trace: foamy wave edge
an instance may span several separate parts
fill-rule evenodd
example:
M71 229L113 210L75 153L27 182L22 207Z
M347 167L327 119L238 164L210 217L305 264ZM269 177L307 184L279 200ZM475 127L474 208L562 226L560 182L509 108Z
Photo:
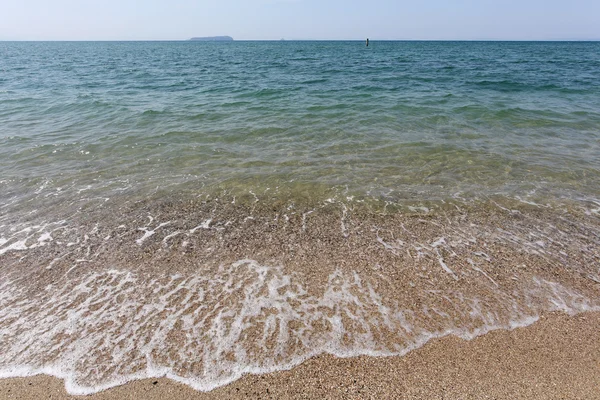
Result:
M556 289L563 294L570 296L570 299L548 298L551 306L541 311L540 315L531 315L511 320L508 324L488 325L473 330L461 329L449 329L438 332L430 332L417 336L401 351L378 351L364 347L351 350L335 347L330 342L311 352L306 353L287 362L268 367L262 368L240 365L226 378L202 383L198 379L182 377L168 367L158 367L147 366L145 370L134 374L125 375L101 384L90 386L77 385L75 374L65 370L64 366L55 364L46 365L40 368L29 365L17 365L0 369L0 378L22 378L40 375L47 375L63 380L67 392L72 395L90 395L138 380L164 378L186 385L198 391L207 392L234 382L248 374L256 375L267 374L291 369L314 357L326 354L332 355L338 358L347 358L364 356L375 357L392 357L403 356L422 347L431 340L443 338L449 336L455 336L465 340L470 340L496 330L512 330L529 326L537 322L542 314L548 312L562 312L572 316L586 312L600 312L600 306L591 305L587 299L557 283L534 279L536 283L548 285L553 288L554 294L558 295ZM251 263L257 265L251 260L242 260Z
M192 379L179 376L168 369L149 369L143 373L130 375L108 383L91 387L80 386L75 383L72 374L61 371L60 367L49 366L37 369L26 366L17 366L6 369L0 369L0 379L21 378L43 375L54 377L64 381L65 388L68 394L82 396L91 395L139 380L165 378L188 386L198 391L207 392L232 383L249 374L260 375L290 370L310 359L318 356L328 354L340 358L350 358L363 356L376 357L392 357L403 356L422 347L431 340L440 339L452 335L460 338L469 341L493 331L502 330L510 331L515 329L528 327L539 320L539 316L531 316L518 321L514 321L508 326L492 326L469 333L450 330L437 334L425 335L414 345L402 352L379 352L373 351L339 352L335 350L318 351L299 358L290 363L284 364L274 368L257 369L253 368L242 368L234 373L231 378L206 385L199 384ZM572 316L585 312L600 312L600 307L590 307L584 310L560 310Z

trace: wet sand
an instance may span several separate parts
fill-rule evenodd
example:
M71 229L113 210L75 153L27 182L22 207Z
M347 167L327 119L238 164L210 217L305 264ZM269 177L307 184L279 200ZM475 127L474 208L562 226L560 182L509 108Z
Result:
M98 398L270 398L325 398L480 397L512 398L526 395L535 397L590 398L597 367L598 318L593 312L570 318L550 311L600 311L599 295L600 221L585 213L551 209L507 208L492 202L489 207L448 207L430 212L377 212L364 205L327 201L315 208L303 209L254 200L242 203L230 201L203 201L136 205L108 220L92 214L47 228L21 227L6 244L12 249L1 256L4 282L0 282L0 362L6 377L12 365L63 370L70 390L79 394L119 384L125 378L164 376L166 371L199 389L207 390L240 377L238 371L272 372L294 365L292 371L245 377L206 395L170 381L144 380L104 392ZM2 382L1 398L60 398L66 396L61 380L40 377ZM508 333L491 333L468 343L462 340L493 329L528 325L541 314L551 317L531 327ZM297 365L315 354L354 355L397 355L389 358L358 357L344 360L323 355ZM458 336L433 340L423 347L425 341L446 332Z
M591 312L571 316L561 313L549 313L542 316L538 322L528 327L509 331L495 331L468 341L452 336L431 341L423 347L402 357L361 357L341 359L330 356L318 356L291 370L258 376L248 375L237 381L208 393L197 392L186 386L164 379L138 381L87 397L89 399L240 399L244 398L267 399L361 399L378 398L469 399L600 399L600 312ZM0 399L66 399L83 398L67 395L61 380L45 376L0 380Z

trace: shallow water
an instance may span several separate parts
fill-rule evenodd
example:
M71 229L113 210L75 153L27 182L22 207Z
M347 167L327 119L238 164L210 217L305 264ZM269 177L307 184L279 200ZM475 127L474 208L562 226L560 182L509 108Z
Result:
M600 43L373 42L369 48L358 42L116 43L0 43L0 377L47 373L64 378L70 393L89 393L142 377L167 376L206 391L248 374L289 368L324 351L342 357L358 355L401 355L433 338L453 334L467 339L494 329L508 329L532 323L545 311L560 310L571 313L599 309L600 264Z

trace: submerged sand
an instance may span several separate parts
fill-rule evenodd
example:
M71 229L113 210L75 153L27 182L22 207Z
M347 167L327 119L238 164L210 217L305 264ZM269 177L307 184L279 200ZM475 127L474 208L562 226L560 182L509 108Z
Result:
M49 372L65 379L68 391L74 394L96 393L132 380L138 382L104 392L100 396L166 397L169 390L182 396L285 398L371 397L384 398L486 395L513 397L520 393L541 396L589 387L591 378L589 354L596 354L598 317L567 317L550 313L560 311L572 314L599 310L600 220L594 213L574 208L514 206L491 201L483 205L444 204L435 210L396 211L356 202L329 200L305 208L256 197L244 201L228 199L131 204L113 213L88 213L57 222L16 222L8 229L0 260L0 377ZM11 385L26 385L24 392L8 386L1 395L34 396L65 395L64 382L33 378L4 381ZM543 315L554 315L550 321L509 333L484 333L529 325ZM167 376L191 386L181 386L154 378ZM216 389L207 395L192 390ZM461 341L483 335L472 342Z
M535 325L510 331L495 331L468 341L452 336L434 340L402 357L361 357L342 359L327 355L316 357L291 370L263 375L247 375L234 383L207 393L195 391L187 386L165 379L154 379L137 381L87 397L91 400L102 399L247 399L379 399L383 398L404 399L418 398L429 399L600 399L600 313L592 312L571 316L561 313L544 314ZM82 398L68 395L61 380L45 376L0 380L0 399L69 399Z

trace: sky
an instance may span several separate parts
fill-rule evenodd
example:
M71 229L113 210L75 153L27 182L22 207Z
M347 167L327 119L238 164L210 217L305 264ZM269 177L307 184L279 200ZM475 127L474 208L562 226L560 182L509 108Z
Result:
M368 37L373 40L571 40L600 39L600 0L411 0L200 0L2 0L0 10L0 40L184 40L196 36L230 35L237 40L320 40L363 40Z

